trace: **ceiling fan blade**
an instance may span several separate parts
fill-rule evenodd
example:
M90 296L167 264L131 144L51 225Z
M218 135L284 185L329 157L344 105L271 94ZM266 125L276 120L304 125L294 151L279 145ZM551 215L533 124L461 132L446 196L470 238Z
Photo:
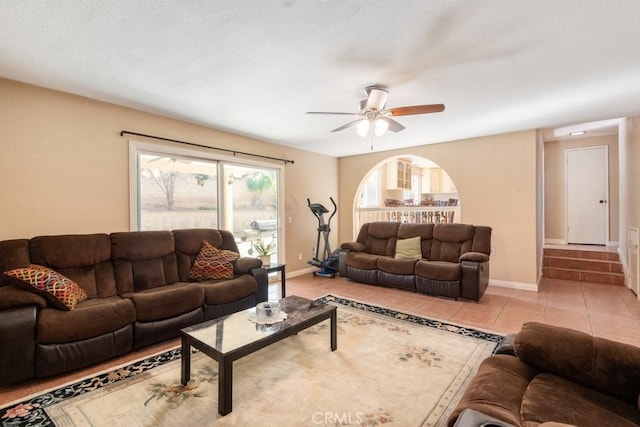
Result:
M404 130L405 128L403 125L396 121L388 117L383 116L379 116L377 120L383 120L388 123L388 130L389 130L393 132L398 132Z
M387 110L391 116L399 116L432 113L440 112L444 111L445 107L443 104L432 104L430 105L421 105L411 106L392 108Z
M357 125L362 119L358 119L332 130L331 131L331 132L335 132L340 131L353 126Z
M357 115L355 113L337 112L306 112L306 114L313 114L332 115L348 115L353 116Z
M368 96L365 109L382 110L387 102L388 92L389 91L374 87L369 87L364 90L368 93Z

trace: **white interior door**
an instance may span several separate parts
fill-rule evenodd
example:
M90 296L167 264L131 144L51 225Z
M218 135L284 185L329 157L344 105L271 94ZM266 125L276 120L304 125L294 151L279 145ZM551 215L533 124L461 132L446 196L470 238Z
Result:
M565 150L565 162L567 214L567 242L571 244L588 244L605 245L608 237L608 175L607 146L579 149Z

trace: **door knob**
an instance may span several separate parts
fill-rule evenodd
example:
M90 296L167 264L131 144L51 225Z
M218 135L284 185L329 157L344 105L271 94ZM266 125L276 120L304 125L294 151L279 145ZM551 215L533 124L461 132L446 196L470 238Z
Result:
M599 203L606 203L606 200L599 200Z

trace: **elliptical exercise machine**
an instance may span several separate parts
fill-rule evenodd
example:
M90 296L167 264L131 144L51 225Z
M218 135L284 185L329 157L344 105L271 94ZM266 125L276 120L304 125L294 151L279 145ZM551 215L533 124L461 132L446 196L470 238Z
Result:
M337 211L337 206L334 200L330 197L334 209L326 223L324 219L324 214L329 213L329 210L321 204L317 203L312 203L307 199L309 208L314 215L318 220L318 232L314 258L307 263L320 268L320 271L314 271L312 275L317 276L333 278L338 271L338 254L331 252L329 236L331 230L330 226L331 220ZM320 245L321 235L323 238L324 246L322 252L322 259L319 258L320 250Z

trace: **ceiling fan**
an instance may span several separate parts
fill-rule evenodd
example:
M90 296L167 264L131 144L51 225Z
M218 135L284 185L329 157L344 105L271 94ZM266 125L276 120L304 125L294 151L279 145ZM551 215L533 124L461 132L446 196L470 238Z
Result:
M347 115L355 117L357 119L330 131L333 132L341 131L353 126L357 126L357 133L362 136L367 136L372 125L377 136L384 134L388 130L395 132L401 131L406 128L391 117L442 112L446 107L442 104L418 105L392 108L386 109L386 105L388 94L388 90L379 86L369 86L364 89L367 98L359 102L359 111L355 113L337 112L308 112L305 114Z

